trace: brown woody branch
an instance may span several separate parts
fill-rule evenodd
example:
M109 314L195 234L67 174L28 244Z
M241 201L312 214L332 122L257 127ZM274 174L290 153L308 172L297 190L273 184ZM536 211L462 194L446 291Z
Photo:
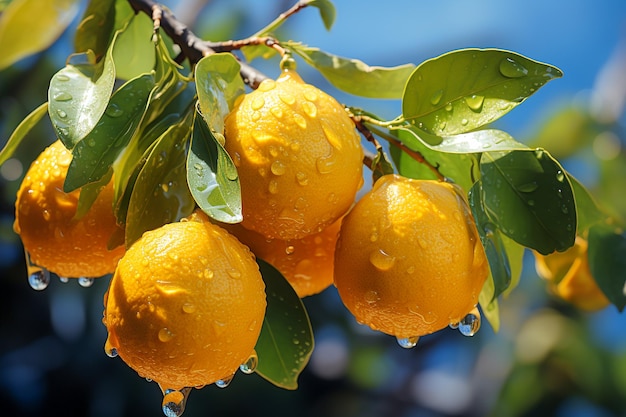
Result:
M202 58L207 55L220 52L229 52L235 49L231 42L222 43L203 40L196 35L184 24L176 19L172 12L151 0L127 0L136 13L142 12L150 16L154 23L155 32L161 29L181 48L181 60L188 59L191 65L195 64ZM257 88L260 83L268 77L244 62L240 62L241 67L240 72L243 81L252 88Z

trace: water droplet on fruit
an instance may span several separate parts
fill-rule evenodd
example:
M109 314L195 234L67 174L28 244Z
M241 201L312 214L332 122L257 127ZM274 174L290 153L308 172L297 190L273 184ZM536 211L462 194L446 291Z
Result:
M255 96L251 103L251 108L254 110L260 110L265 105L265 101L263 97L261 96Z
M302 103L302 108L305 114L314 119L317 115L317 108L315 104L309 101L306 101Z
M35 270L29 274L28 280L30 287L37 291L41 291L47 288L50 282L50 273L47 269L41 268L43 269Z
M484 96L477 95L473 95L471 96L465 97L465 101L467 105L472 111L476 112L480 112L482 109L484 102Z
M295 247L292 245L287 245L285 249L285 254L290 255L294 254L295 250Z
M481 324L481 317L479 312L477 308L475 308L468 314L459 322L458 329L462 335L467 336L473 336L477 333L480 328Z
M271 165L270 167L270 171L275 175L279 176L285 174L286 170L286 166L283 162L279 160L275 160Z
M234 377L234 374L230 376L216 381L215 384L217 387L222 388L226 388L232 381Z
M391 269L395 264L396 259L385 252L381 249L371 252L369 259L371 264L378 269L382 271L387 271Z
M293 105L295 102L295 96L292 95L292 94L285 92L280 92L279 95L280 100L284 102L285 104L289 105Z
M192 388L184 388L180 390L166 389L163 393L164 395L162 403L162 410L165 416L170 417L179 417L183 414L185 407L187 399Z
M319 173L323 174L327 174L333 171L337 162L337 156L333 151L330 155L323 157L318 158L316 162L316 167Z
M508 57L503 59L502 59L499 65L499 70L502 75L508 78L520 78L525 76L528 74L528 70L522 65L512 58Z
M259 91L262 91L266 92L271 90L275 88L276 84L275 80L267 79L263 81L262 81L258 88Z
M79 277L77 281L80 286L86 288L91 287L95 281L94 278L83 277Z
M409 349L414 348L417 344L419 340L419 336L414 336L410 337L398 337L396 338L397 342L402 348Z
M158 333L158 337L159 341L163 342L167 342L171 341L174 337L174 334L167 328L165 327L160 329Z
M62 91L54 94L53 97L54 100L60 102L64 102L69 101L73 99L73 96L66 92ZM60 79L60 75L58 78Z
M368 290L370 291L365 292L364 297L365 301L369 304L373 304L379 301L380 297L377 291L372 290Z
M296 175L296 179L299 184L303 186L307 185L308 183L308 177L306 173L302 172L297 172Z
M257 352L253 352L248 359L244 363L240 365L240 370L245 374L251 374L256 370L258 363L258 357L256 353Z
M270 111L274 117L275 117L278 119L282 118L284 114L282 109L279 107L272 107L270 110Z
M272 194L277 194L278 192L278 184L276 180L272 180L269 182L268 191Z
M438 105L440 103L443 96L444 91L443 89L439 89L432 94L430 100L431 104L434 106Z
M185 313L190 314L194 313L196 310L196 308L194 304L187 302L185 303L184 303L182 307L182 311Z

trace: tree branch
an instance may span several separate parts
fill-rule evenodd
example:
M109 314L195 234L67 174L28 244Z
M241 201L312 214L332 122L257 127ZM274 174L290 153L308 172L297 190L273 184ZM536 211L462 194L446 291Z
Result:
M181 49L181 53L193 66L204 56L219 52L228 52L233 50L227 44L207 41L200 38L196 35L184 24L176 19L172 12L158 4L152 0L127 0L136 13L142 12L150 16L154 23L155 32L162 28L165 32ZM244 82L252 88L256 89L261 82L268 77L246 63L240 62L241 67L240 74Z

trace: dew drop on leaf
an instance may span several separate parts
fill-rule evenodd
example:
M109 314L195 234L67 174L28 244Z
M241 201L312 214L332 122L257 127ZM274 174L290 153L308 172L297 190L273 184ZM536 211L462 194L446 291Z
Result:
M520 78L525 76L528 74L528 70L522 65L512 58L508 57L503 59L502 59L499 65L499 70L501 74L505 77L510 78Z
M473 95L471 96L465 97L465 101L467 105L471 110L475 112L479 112L482 111L483 105L485 100L484 96L477 95Z
M432 94L430 100L431 104L434 106L438 105L440 103L444 93L443 89L439 89Z
M73 99L73 96L67 92L61 91L62 92L55 93L53 96L53 100L60 102L64 102L69 101ZM56 77L59 78L61 77Z

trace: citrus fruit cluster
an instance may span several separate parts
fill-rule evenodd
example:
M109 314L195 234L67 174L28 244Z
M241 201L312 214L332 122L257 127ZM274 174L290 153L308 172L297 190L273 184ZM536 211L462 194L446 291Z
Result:
M610 302L606 296L598 286L591 272L587 256L588 250L587 240L577 235L574 246L563 252L556 252L545 256L534 251L536 270L539 276L547 281L549 291L559 298L564 300L583 310L590 311L600 310L608 306Z

